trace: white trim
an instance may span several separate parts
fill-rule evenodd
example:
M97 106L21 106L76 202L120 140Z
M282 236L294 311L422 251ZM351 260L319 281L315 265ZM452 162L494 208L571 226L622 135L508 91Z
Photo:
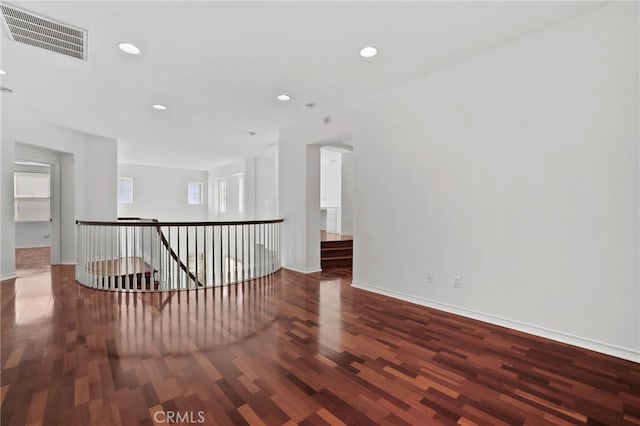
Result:
M61 262L53 264L51 265L77 265L77 262L75 261L61 261Z
M0 281L2 281L16 279L17 277L14 272L13 274L9 274L3 275L0 277Z
M313 273L320 272L323 270L320 268L300 269L295 267L284 265L283 264L282 268L296 272L304 274L308 274Z
M204 203L204 184L203 182L195 181L188 181L187 190L187 205L203 205ZM199 199L197 203L192 203L191 200L191 185L195 185L199 187L199 192L198 190L199 198Z
M17 249L22 249L41 248L51 248L51 244L47 245L22 245L14 247Z
M122 176L118 176L117 179L117 195L118 199L117 200L118 204L121 204L130 205L134 203L133 196L134 190L134 186L133 177ZM129 181L130 183L130 199L126 201L120 201L121 195L121 181Z
M613 356L635 362L640 364L640 351L567 333L490 314L410 295L385 289L359 282L353 281L351 285L352 287L412 303L450 313L500 326L575 346Z

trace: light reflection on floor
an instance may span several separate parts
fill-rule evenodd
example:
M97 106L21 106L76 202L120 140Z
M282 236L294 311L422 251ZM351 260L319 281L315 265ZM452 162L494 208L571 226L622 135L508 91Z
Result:
M53 300L50 258L50 249L46 247L35 248L16 249L16 279L5 285L14 285L16 294L15 301L15 326L22 326L40 322L46 322L51 318L53 309Z
M341 347L343 330L341 312L341 283L340 279L321 280L319 288L319 343L336 350Z

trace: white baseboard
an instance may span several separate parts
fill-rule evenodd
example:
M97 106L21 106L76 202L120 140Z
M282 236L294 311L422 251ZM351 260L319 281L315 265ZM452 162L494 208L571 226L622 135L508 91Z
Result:
M312 273L321 272L322 270L323 269L319 268L302 269L294 267L291 266L283 265L282 268L296 272L304 274L308 274Z
M37 245L19 245L21 246L16 245L15 249L22 249L39 248L50 248L51 246L50 244L46 245L39 244Z
M77 265L77 262L75 261L62 261L58 263L55 263L55 265Z
M579 347L635 362L640 364L640 350L636 350L579 336L502 317L452 305L385 289L359 282L353 281L351 285L352 287L427 307L500 326Z
M16 274L14 273L9 273L11 274L6 274L1 276L0 279L0 281L11 280L17 278Z

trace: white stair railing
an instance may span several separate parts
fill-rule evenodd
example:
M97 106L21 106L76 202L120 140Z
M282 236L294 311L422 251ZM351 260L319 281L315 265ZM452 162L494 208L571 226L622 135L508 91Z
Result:
M77 221L78 247L76 278L81 284L95 289L122 291L156 291L183 290L223 286L266 276L280 269L280 219L272 220L229 222L160 222L154 219L124 218L115 222L93 221Z

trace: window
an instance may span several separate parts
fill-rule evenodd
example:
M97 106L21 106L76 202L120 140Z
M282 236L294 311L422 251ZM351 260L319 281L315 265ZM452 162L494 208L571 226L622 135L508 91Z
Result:
M226 180L218 180L218 186L219 192L218 190L219 200L219 212L224 213L227 211L227 184Z
M203 183L199 182L188 182L188 205L203 205Z
M24 221L50 221L50 174L44 173L14 172L14 195L15 221L19 222Z
M244 178L243 173L238 173L221 178L218 178L216 183L218 191L218 213L227 213L226 217L240 217L244 211L244 195L245 190L244 185Z
M241 174L238 179L238 191L239 197L238 195L239 207L239 213L243 213L244 201L244 196L243 192L244 192L243 180L243 176Z
M133 204L133 179L128 177L118 177L118 204Z

